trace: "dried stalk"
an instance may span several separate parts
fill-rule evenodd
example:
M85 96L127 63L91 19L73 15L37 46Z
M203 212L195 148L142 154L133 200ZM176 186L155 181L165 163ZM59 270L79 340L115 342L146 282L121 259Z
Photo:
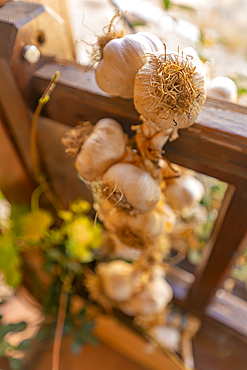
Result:
M66 316L67 304L68 306L69 288L70 288L73 281L75 275L73 271L69 271L64 280L60 296L59 307L57 322L53 348L52 359L52 370L59 370L59 363L61 346L63 334L64 326Z

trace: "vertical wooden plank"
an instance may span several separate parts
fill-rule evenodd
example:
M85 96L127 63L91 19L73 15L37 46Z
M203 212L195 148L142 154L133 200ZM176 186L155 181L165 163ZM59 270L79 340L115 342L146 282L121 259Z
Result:
M3 125L0 119L0 188L6 197L11 203L15 202L28 203L30 199L33 188L33 184L22 163L18 154Z
M188 306L194 310L196 309L203 310L218 288L227 276L234 261L234 255L241 245L246 236L247 228L247 191L239 187L234 190L231 186L227 192L216 223L207 247L205 253L202 263L196 275L196 280L190 291L188 299Z
M92 204L93 202L93 198L91 190L78 178L74 163L74 158L65 153L65 148L61 142L61 138L68 129L71 127L41 116L39 119L37 127L38 145L39 152L42 159L42 163L49 180L56 195L59 199L63 206L67 209L71 202L78 197L81 197ZM90 215L94 216L94 211L91 209Z
M5 126L15 145L22 161L28 172L32 174L32 165L30 145L30 136L31 118L29 115L19 90L16 84L7 61L0 57L0 114L2 121Z

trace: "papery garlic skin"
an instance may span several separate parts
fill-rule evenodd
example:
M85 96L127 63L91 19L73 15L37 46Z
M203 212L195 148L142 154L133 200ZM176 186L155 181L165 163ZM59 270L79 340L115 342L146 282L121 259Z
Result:
M207 86L207 96L226 100L230 102L236 103L237 101L238 96L237 91L237 87L233 80L227 77L223 77L219 76L208 81Z
M159 313L163 311L166 307L168 303L172 300L173 296L173 292L171 287L166 281L163 277L157 274L151 281L147 283L141 291L135 294L130 298L128 302L124 302L119 305L120 309L126 314L131 316L142 315L154 315Z
M183 175L182 176L171 180L167 181L167 186L164 193L168 202L173 209L178 211L182 211L187 208L191 207L195 204L200 202L204 194L204 188L201 182L191 175Z
M171 207L167 202L161 202L163 201L159 202L156 208L156 209L159 213L162 219L163 228L163 232L164 234L168 234L171 233L175 225L176 221L176 215Z
M122 259L128 261L137 261L140 256L142 252L141 248L139 249L135 247L127 245L122 242L117 235L113 233L109 233L109 235L114 246L112 252L110 253L110 257L113 258L117 258Z
M109 167L115 163L119 162L124 155L125 154L127 138L120 124L115 120L108 118L103 118L97 122L92 132L82 146L80 151L75 160L75 165L78 172L82 177L84 179L90 182L98 180Z
M120 302L128 300L132 295L137 285L137 281L133 274L133 266L127 262L119 260L115 260L108 263L102 263L98 265L97 270L97 274L101 280L104 292L107 296L107 297L116 302Z
M137 233L145 237L156 238L163 233L165 228L164 226L164 222L163 218L161 214L155 210L151 212L143 214L129 215L118 209L114 208L112 211L108 212L105 218L104 226L110 231L115 232L120 229L125 229L132 230Z
M116 189L120 189L127 204L130 208L132 213L142 213L151 212L156 206L160 198L161 191L159 186L151 176L145 171L131 164L125 163L117 163L110 167L104 174L102 178L103 187L108 187L110 192ZM121 205L120 201L117 206Z
M156 325L149 330L148 333L158 344L170 350L177 351L180 349L181 334L179 330L177 328L171 327L164 325Z
M134 104L136 109L145 119L150 120L155 124L158 129L164 129L175 128L179 129L188 127L192 125L197 117L206 99L206 80L204 72L199 69L194 61L188 57L183 57L174 52L170 54L163 54L157 51L150 59L138 72L135 79L134 92ZM156 72L159 66L164 63L163 71L167 70L166 65L175 66L181 75L178 74L177 81L182 81L183 72L187 67L188 71L194 71L191 75L192 80L187 79L189 84L196 93L191 101L188 102L188 109L184 110L179 107L184 95L183 88L179 84L177 88L180 95L180 99L174 98L174 92L169 90L170 86L168 83L164 84L160 82L160 73ZM163 85L167 91L163 97L159 97L160 86ZM164 97L170 100L164 102Z
M107 43L103 50L103 58L99 63L95 71L96 81L99 87L104 91L114 96L130 99L133 97L134 82L135 76L138 71L149 59L148 54L164 49L163 43L161 41L157 36L147 32L138 32L138 33L127 35L121 38L117 38L113 39Z

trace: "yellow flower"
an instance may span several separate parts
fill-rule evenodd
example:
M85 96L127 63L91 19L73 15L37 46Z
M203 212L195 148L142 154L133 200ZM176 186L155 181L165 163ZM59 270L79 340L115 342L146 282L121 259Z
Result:
M20 224L22 232L22 239L28 243L37 243L41 241L47 234L48 229L52 226L54 220L51 214L47 211L39 209L27 214L23 215L20 221Z
M94 226L93 221L84 216L78 218L67 226L67 234L68 238L65 244L67 253L74 259L83 262L88 262L93 260L93 249L99 248L102 242L101 229L99 225Z

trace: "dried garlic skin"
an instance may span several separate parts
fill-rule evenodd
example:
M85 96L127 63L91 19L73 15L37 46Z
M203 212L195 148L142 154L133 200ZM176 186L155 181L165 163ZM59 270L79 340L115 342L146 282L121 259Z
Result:
M219 76L208 81L207 86L207 96L209 96L215 98L219 98L224 99L231 102L236 103L237 101L238 96L237 91L237 87L233 80L227 77L223 77Z
M120 308L124 313L131 316L140 315L154 315L159 313L163 311L166 307L173 297L173 292L171 287L162 276L157 275L149 282L145 285L143 289L135 294L126 302L121 303Z
M111 240L112 245L110 253L110 258L116 259L114 258L122 259L128 261L137 261L140 257L143 249L139 249L135 247L124 244L118 237L117 235L113 233L109 233L109 236Z
M125 153L127 140L126 135L123 130L121 125L115 120L108 118L103 118L97 122L92 131L82 146L75 160L75 165L78 172L82 177L84 179L91 182L98 180L109 167L121 160Z
M104 91L114 96L126 99L130 99L133 97L134 83L135 76L140 68L149 60L148 54L156 52L164 49L163 43L161 41L157 36L147 32L140 32L133 34L127 35L121 38L117 38L113 39L106 44L103 50L103 57L96 68L95 75L98 86Z
M164 193L168 202L173 209L178 211L182 211L193 206L197 203L199 203L204 195L205 190L203 184L193 176L185 174L182 174L182 176L177 178L172 179L167 181L167 185L164 191Z
M133 266L127 262L119 260L115 260L108 263L102 263L98 265L97 269L97 273L102 283L103 289L107 297L114 301L119 302L125 301L130 299L136 288L137 281L133 274Z
M145 171L131 164L125 163L116 163L105 172L102 178L102 184L103 188L108 188L108 193L104 193L108 197L110 193L113 196L108 199L115 205L118 201L117 207L123 207L132 214L137 213L142 213L151 212L156 206L160 198L161 192L160 188L156 181ZM114 197L117 191L118 198Z
M104 226L110 231L115 232L120 229L126 229L137 233L143 236L152 238L156 238L163 233L166 226L165 225L166 220L164 218L162 214L155 210L147 213L141 214L130 215L125 213L117 208L113 208L106 216Z
M150 120L154 123L157 129L184 128L191 126L194 122L200 111L206 99L206 78L203 70L199 69L198 64L194 60L192 56L187 55L183 55L173 52L169 54L165 53L157 52L150 59L138 72L135 79L134 92L134 104L136 109L145 119Z

